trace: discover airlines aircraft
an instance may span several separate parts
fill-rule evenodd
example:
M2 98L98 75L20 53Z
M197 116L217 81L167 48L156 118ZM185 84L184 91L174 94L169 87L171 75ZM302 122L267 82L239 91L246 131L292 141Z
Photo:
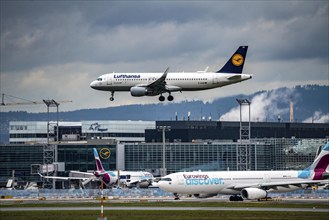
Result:
M173 72L169 73L169 66L164 73L111 73L99 76L95 81L91 82L90 87L97 90L108 91L112 92L111 93L110 101L114 101L114 91L130 91L131 95L135 97L148 96L155 96L160 95L159 100L161 102L165 100L163 93L169 93L168 101L173 101L174 97L170 94L173 92L192 91L211 89L228 85L244 81L252 78L252 75L242 74L243 67L245 62L248 46L240 46L237 50L222 68L216 72L207 72L208 66L205 71L191 72Z
M70 171L71 174L77 174L83 177L71 177L49 176L44 176L40 174L39 175L44 178L52 179L71 180L83 180L82 184L83 186L93 180L100 179L108 186L112 186L120 181L120 183L128 187L135 187L133 186L145 187L149 186L154 178L152 174L148 172L138 171L105 171L103 167L97 151L94 147L93 150L97 170L92 173L86 172L74 171Z
M218 194L225 194L234 195L230 197L230 201L241 201L244 199L250 199L250 200L266 198L269 191L270 192L287 192L305 188L309 186L321 185L325 185L329 183L329 179L324 179L325 173L329 173L329 142L328 142L311 165L311 166L303 170L297 171L222 171L200 172L181 172L170 174L161 178L160 181L155 185L168 192L173 192L177 200L179 194L192 194L197 197L204 198L215 196Z

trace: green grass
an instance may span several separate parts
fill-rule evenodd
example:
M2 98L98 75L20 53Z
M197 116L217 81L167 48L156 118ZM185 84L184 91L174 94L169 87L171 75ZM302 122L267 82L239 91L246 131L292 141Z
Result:
M183 201L161 202L150 202L146 201L136 202L126 202L106 200L103 205L106 207L163 207L261 207L284 208L329 208L329 201L326 203L296 203L281 201L270 201L256 202L258 201L250 202L210 202L202 200L198 201L189 202ZM83 202L76 202L54 201L31 201L27 202L21 201L0 201L0 206L3 207L97 207L101 204L96 200L90 200Z
M320 220L328 219L328 213L312 212L288 212L246 211L138 211L120 211L115 210L111 211L106 211L105 214L108 220L118 219L123 220L141 220L164 219L169 220L173 219L188 220L197 220L220 219L222 220L227 219L237 219L242 220L246 219L255 220L260 219L264 220L269 219L276 219L280 220L284 219L299 220L307 220L311 219L313 220L322 219ZM87 220L91 219L95 220L99 215L99 211L19 211L15 212L7 211L2 211L0 214L0 220L10 219L19 220L45 220L49 219L64 220Z

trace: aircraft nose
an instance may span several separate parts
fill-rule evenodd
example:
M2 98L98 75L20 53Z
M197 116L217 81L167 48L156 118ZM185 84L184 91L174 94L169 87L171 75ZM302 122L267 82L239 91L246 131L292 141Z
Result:
M95 86L96 82L94 81L90 83L90 87L94 89L95 89L96 85Z

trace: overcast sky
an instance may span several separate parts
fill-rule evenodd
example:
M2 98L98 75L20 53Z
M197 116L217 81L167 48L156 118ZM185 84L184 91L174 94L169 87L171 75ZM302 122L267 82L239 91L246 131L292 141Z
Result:
M292 87L296 85L314 84L329 85L329 75L328 65L329 35L328 1L183 1L6 1L1 0L1 78L1 92L30 100L40 101L49 98L57 100L72 100L73 103L61 104L60 111L66 111L84 108L97 108L130 104L151 103L158 103L158 97L132 98L129 93L116 93L114 102L109 101L109 93L91 89L88 84L100 75L110 72L162 72L168 67L173 71L191 71L202 70L209 65L211 70L217 70L224 64L239 45L248 45L249 49L245 65L244 74L254 74L253 80L221 88L199 92L174 93L175 101L192 100L210 101L216 98L239 94L248 94L261 90L268 90L284 86ZM45 106L29 106L1 107L1 111L16 110L25 110L31 112L46 110Z

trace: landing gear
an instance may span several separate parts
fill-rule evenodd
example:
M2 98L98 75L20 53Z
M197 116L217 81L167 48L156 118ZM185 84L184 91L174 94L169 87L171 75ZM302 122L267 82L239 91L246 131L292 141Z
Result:
M174 99L174 98L169 92L169 96L167 98L168 101L173 101ZM165 100L165 97L161 94L159 98L159 101L162 102Z
M159 97L159 101L162 102L166 99L165 98L161 93L161 96Z
M229 200L232 201L243 201L243 198L241 196L235 195L234 196L230 196Z
M174 193L174 200L180 200L179 195L176 193Z
M170 94L167 98L168 101L173 101L174 97L171 95Z
M114 101L114 91L111 91L111 97L109 99L110 101Z

